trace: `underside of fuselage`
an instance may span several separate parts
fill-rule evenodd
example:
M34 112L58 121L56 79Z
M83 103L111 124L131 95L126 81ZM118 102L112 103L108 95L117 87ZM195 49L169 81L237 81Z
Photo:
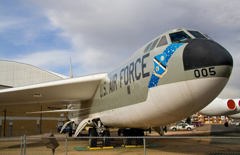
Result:
M130 128L144 128L158 126L164 126L175 122L183 119L195 113L206 106L209 103L219 94L224 87L228 80L227 78L217 77L213 78L201 79L174 83L156 87L149 90L147 101L136 104L124 107L114 109L107 111L101 113L102 117L100 119L104 125L111 127ZM201 93L205 91L211 91L211 93Z

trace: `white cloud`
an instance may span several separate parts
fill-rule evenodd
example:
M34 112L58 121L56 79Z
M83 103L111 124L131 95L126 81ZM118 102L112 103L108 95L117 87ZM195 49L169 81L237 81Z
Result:
M11 27L17 23L16 21L4 19L0 17L0 19L2 22L0 24L0 33L3 32L10 27Z
M240 65L238 61L239 56L238 51L240 47L239 39L240 33L240 11L239 9L240 1L236 0L226 1L228 0L203 0L199 1L185 0L173 0L169 1L163 0L151 0L147 1L143 0L96 0L92 1L82 0L49 0L28 0L33 4L29 6L38 8L38 13L44 15L50 22L46 24L30 25L29 30L25 34L25 38L24 42L28 42L33 38L37 38L41 34L41 30L51 26L51 29L62 29L58 32L57 37L64 38L70 42L71 47L66 51L55 48L41 52L24 56L18 59L39 66L43 66L51 69L64 64L69 64L69 57L71 57L75 68L75 75L81 75L91 73L96 73L104 71L109 71L116 66L144 44L155 37L171 29L181 27L197 29L207 34L230 51L234 59L234 67L233 74L225 90L231 90L233 87L235 92L231 93L222 92L232 97L237 97L237 93L240 89L240 85L236 84L240 78L239 71ZM38 60L41 56L44 60ZM6 28L3 24L2 29Z
M68 51L41 51L37 52L33 52L32 54L26 55L21 55L21 54L16 56L16 57L12 59L14 61L26 63L35 66L42 68L53 70L63 66L67 64L69 64L70 54L70 52Z

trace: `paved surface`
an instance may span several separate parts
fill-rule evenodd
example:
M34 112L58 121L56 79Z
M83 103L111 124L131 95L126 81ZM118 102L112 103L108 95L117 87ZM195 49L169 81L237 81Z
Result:
M231 126L227 128L220 124L212 125L205 124L205 125L201 127L197 127L195 131L170 131L162 138L146 138L146 150L147 155L156 154L169 154L173 155L186 154L188 155L193 154L240 154L240 128L238 128ZM65 155L67 150L67 155L76 155L91 154L95 155L97 154L110 155L114 154L119 155L141 155L145 153L143 147L135 148L131 148L117 147L122 145L123 139L116 138L112 141L112 145L114 145L114 149L106 150L77 151L73 148L78 147L86 147L88 144L88 139L81 139L67 138L67 144L65 138L68 134L55 134L59 143L59 146L56 150L55 155ZM44 155L47 154L51 154L51 150L46 148L46 147L41 140L41 135L33 136L27 136L26 154L36 154L36 155L40 154ZM0 138L0 154L3 155L20 154L21 150L20 137L15 137L8 139ZM146 137L153 137L158 136L157 132L153 132ZM110 133L115 137L117 129ZM192 138L187 136L197 136ZM173 136L181 136L177 138Z

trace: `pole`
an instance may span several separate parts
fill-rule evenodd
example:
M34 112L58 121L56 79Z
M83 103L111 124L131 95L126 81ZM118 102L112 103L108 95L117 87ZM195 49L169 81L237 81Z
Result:
M144 155L146 155L146 144L145 137L143 138L144 148Z
M4 111L4 133L3 135L5 138L5 134L6 130L5 132L6 128L6 108Z
M42 113L40 113L40 132L42 135ZM41 112L42 110L42 105L41 107Z
M24 155L26 155L26 135L24 135Z
M67 150L68 144L67 135L65 138L65 149L66 155L67 155Z
M22 155L23 147L22 148L23 144L23 136L21 136L21 153L20 154Z

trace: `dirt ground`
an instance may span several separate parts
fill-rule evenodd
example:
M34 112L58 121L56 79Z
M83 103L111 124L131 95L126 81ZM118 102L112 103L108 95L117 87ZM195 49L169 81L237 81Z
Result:
M70 138L65 134L54 134L59 144L59 145L55 151L55 155L66 155L64 154L73 155L94 155L98 154L109 155L143 155L145 151L147 155L161 154L169 154L173 155L178 154L221 154L240 154L240 129L236 128L224 128L219 125L210 126L212 125L205 125L204 127L200 127L193 131L178 131L174 132L170 131L163 137L159 138L155 137L158 136L156 132L147 133L146 139L146 150L143 146L133 147L128 148L121 146L123 143L123 138L116 137L112 139L111 144L115 147L111 149L102 149L92 150L78 151L74 148L77 148L87 149L88 139L83 137L78 139ZM14 137L10 138L0 138L0 155L9 155L24 154L24 148L21 149L21 137ZM26 147L26 154L31 155L43 155L52 154L52 149L47 149L41 139L41 135L36 135L34 136L27 136ZM111 131L112 136L116 136L116 131ZM97 143L101 146L101 140Z

